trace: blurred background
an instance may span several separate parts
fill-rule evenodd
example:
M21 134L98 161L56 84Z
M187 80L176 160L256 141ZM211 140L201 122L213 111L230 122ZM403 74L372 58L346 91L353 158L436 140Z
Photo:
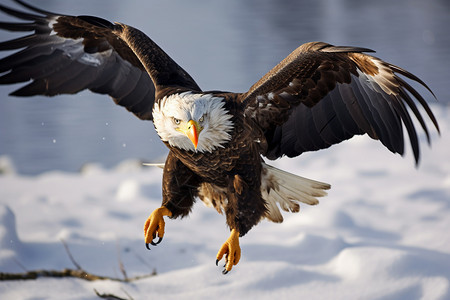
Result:
M202 0L196 1L174 0L81 0L75 1L45 0L28 2L43 9L64 14L81 15L94 15L135 26L146 33L186 70L192 75L202 89L244 92L263 75L302 43L313 41L323 41L338 45L346 45L366 47L377 51L376 56L406 69L423 79L435 93L438 103L425 89L419 89L424 95L426 100L441 106L450 105L450 0L393 0L372 1L350 0L311 0L307 1L289 0ZM162 161L168 151L156 135L151 122L140 121L124 109L115 105L107 96L84 92L77 95L63 95L56 97L13 98L7 95L23 85L11 86L0 86L0 154L10 157L19 173L32 175L51 170L78 171L85 163L96 162L105 167L111 167L128 158L136 158L148 161ZM19 36L1 31L0 36L1 41ZM13 1L0 0L3 5L18 7ZM12 21L11 17L1 14L0 21ZM0 53L2 58L9 53Z

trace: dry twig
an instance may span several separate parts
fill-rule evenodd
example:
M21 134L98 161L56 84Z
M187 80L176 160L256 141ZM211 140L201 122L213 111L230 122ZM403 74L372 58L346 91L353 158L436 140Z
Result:
M117 296L113 294L108 294L102 293L104 294L99 293L95 288L94 291L98 297L105 299L112 300L133 300L130 295L129 296L127 292L127 296L130 298L122 298Z

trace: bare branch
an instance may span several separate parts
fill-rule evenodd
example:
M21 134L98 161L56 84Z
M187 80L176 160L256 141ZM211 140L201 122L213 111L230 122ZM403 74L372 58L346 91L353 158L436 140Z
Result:
M108 280L120 282L131 282L155 276L156 272L149 274L139 276L129 277L124 279L107 276L95 275L82 270L66 269L61 270L37 270L29 271L21 273L4 273L0 272L0 281L21 280L32 280L36 279L40 277L70 277L77 278L89 281L102 280Z
M71 261L78 270L82 270L82 267L77 263L72 255L66 242L62 239L61 240L61 241Z
M106 293L100 294L95 288L94 291L98 297L105 299L112 300L132 300L132 299L128 294L126 295L130 298L122 298L112 294L104 294Z
M124 277L125 281L128 278L123 262L121 258L120 250L120 246L118 241L116 241L117 256L118 258L119 268L121 272Z
M27 270L25 267L18 259L14 258L13 257L14 262L24 271L26 272Z

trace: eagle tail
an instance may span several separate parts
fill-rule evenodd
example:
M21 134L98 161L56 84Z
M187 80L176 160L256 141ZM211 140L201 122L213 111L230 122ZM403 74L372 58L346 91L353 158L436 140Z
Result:
M321 182L295 175L263 163L261 190L262 196L267 205L267 209L266 218L274 222L281 223L283 219L279 208L288 212L298 212L300 209L299 201L300 202L310 205L315 205L319 203L316 197L322 197L327 195L326 190L330 189L331 185Z

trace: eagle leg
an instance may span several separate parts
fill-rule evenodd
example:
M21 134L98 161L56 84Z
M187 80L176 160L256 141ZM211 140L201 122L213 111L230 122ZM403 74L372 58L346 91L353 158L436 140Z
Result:
M156 246L162 241L164 234L165 223L163 217L167 216L171 217L172 215L171 211L164 206L162 206L159 208L154 210L148 218L144 226L144 231L146 247L149 251L150 249L149 244ZM159 238L157 242L153 242L156 236Z
M230 236L220 249L216 257L216 265L218 265L218 262L225 256L226 263L222 272L223 274L227 274L232 269L233 265L237 265L240 259L241 255L241 250L239 244L239 233L236 229L232 229Z

